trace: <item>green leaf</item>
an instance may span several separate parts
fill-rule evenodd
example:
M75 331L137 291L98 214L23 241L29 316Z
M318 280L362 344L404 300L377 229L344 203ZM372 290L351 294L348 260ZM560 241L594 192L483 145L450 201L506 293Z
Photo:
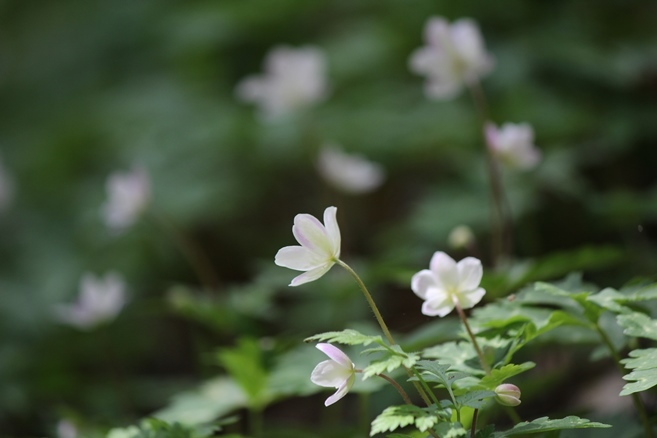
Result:
M631 336L648 338L650 339L657 340L657 321L642 313L637 312L633 312L629 314L618 315L617 320L618 324L625 329L624 334Z
M398 344L384 349L388 357L375 361L363 369L363 380L376 375L386 372L391 372L403 366L407 368L413 367L420 357L417 353L405 353Z
M478 364L477 354L470 342L448 342L437 346L426 349L422 352L422 357L439 359L443 363L450 365L452 369L465 372L469 374L482 375L485 373L480 369L475 367L479 365ZM474 366L469 365L472 363Z
M459 406L467 406L471 407L475 409L482 409L487 404L486 401L488 399L496 396L496 393L494 391L484 390L473 390L475 391L470 391L462 395L456 397L456 401Z
M493 438L499 438L526 434L541 433L551 431L571 429L596 428L607 428L612 426L606 424L594 422L574 416L569 416L562 419L552 420L547 417L543 417L536 419L531 422L522 422L516 425L510 430L493 434Z
M627 297L613 289L607 288L596 294L590 295L587 299L590 301L607 310L617 313L624 313L632 311L627 307L620 304L629 301Z
M380 433L391 432L399 428L413 425L419 430L423 432L431 428L442 419L448 418L446 411L438 411L435 407L429 408L422 408L412 405L405 405L401 406L392 406L385 409L372 423L372 427L370 433L370 437Z
M315 335L305 339L304 342L310 342L314 341L334 343L338 343L348 345L361 345L366 346L372 343L377 343L384 346L381 336L369 336L352 329L345 329L347 330L339 331L327 332Z
M428 382L435 382L439 383L447 389L451 390L453 382L462 378L467 377L467 374L453 371L449 371L450 365L435 361L423 360L417 362L417 369L421 371L424 379Z
M255 408L259 408L265 405L268 401L269 396L266 390L268 378L267 372L264 368L261 353L261 349L256 340L244 338L238 341L238 345L233 348L228 348L220 350L217 355L220 363L244 390L248 397L250 405Z
M621 360L625 367L634 371L622 377L623 379L632 382L625 384L620 394L622 396L629 395L637 392L644 391L657 385L657 348L644 349L634 350L629 353L630 358Z
M438 425L435 429L436 433L442 438L454 438L463 437L468 435L468 431L459 423L449 423L445 422Z

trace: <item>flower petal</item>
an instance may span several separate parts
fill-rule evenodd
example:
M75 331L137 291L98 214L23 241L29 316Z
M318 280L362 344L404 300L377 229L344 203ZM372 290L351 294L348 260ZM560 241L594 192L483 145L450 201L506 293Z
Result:
M465 292L458 294L458 298L460 306L464 309L472 308L478 303L479 303L485 294L485 290L482 288L477 288L477 289Z
M335 258L339 258L340 254L341 240L341 236L336 216L337 214L337 208L332 206L325 209L324 214L324 221L325 229L331 244L331 255L335 257Z
M331 262L317 267L310 270L294 278L288 286L297 286L316 280L322 276L335 264Z
M422 314L429 316L436 316L443 317L450 313L455 307L454 302L445 294L441 294L432 299L427 300L423 303L422 308Z
M458 285L459 291L470 291L476 289L479 285L482 279L483 271L481 261L472 257L466 257L457 263L457 268L459 280Z
M293 233L298 242L303 246L316 253L329 255L331 252L331 245L328 234L324 226L318 219L311 215L307 214L297 214L294 219Z
M341 366L333 360L325 360L327 361L320 362L312 371L310 379L314 384L325 387L331 387L336 388L344 384L353 374L352 370Z
M421 298L426 300L433 293L431 292L435 293L440 289L440 285L437 283L435 275L432 271L425 269L413 275L411 282L411 288L416 295Z
M457 289L459 282L459 277L456 263L452 258L442 251L435 252L430 262L430 270L435 274L437 282L441 289L450 290Z
M301 271L308 271L316 268L324 264L326 262L317 256L317 255L307 248L299 246L287 246L278 251L275 257L275 264L279 266Z
M342 351L338 348L331 344L327 343L319 343L315 347L324 353L332 360L336 362L342 366L346 368L353 369L353 363L349 357Z
M340 386L336 392L325 401L325 406L329 406L333 404L338 401L346 395L353 385L355 379L355 375L352 374L349 379L348 379Z

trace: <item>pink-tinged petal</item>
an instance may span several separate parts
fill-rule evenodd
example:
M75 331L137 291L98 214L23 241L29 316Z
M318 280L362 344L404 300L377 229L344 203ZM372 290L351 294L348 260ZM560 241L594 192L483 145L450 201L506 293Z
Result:
M435 252L430 262L430 270L435 274L438 285L443 287L440 289L450 290L457 289L459 282L459 277L456 263L452 258L442 251Z
M457 263L457 267L459 279L458 287L459 291L468 291L476 289L479 285L482 279L483 271L481 261L472 257L467 257Z
M318 257L317 255L307 248L299 246L287 246L278 251L275 257L275 264L279 266L301 271L308 271L323 265L326 262Z
M334 263L327 263L327 264L319 266L304 273L294 278L289 285L294 287L316 280L322 276L332 267Z
M331 253L334 257L339 258L340 254L341 238L340 230L337 221L337 207L327 207L324 212L324 221L325 229L331 244Z
M328 357L342 366L346 368L353 368L353 363L347 355L338 348L331 344L327 343L319 343L315 347L327 355Z
M313 216L308 214L297 214L294 219L293 233L298 242L303 246L316 253L327 255L331 253L331 244L326 230L319 220Z
M425 301L422 306L422 314L429 316L434 316L443 317L450 313L455 307L453 301L446 295L442 295Z
M329 406L333 404L341 399L346 395L353 385L355 379L355 375L352 374L341 386L339 386L337 391L325 401L325 406Z
M310 380L315 384L320 386L336 388L342 385L354 372L349 369L344 368L334 361L328 360L319 363L314 369L311 374Z
M465 292L458 294L458 298L460 306L464 309L468 309L474 307L478 303L479 303L485 294L485 290L482 288L477 288L477 289Z
M411 284L411 288L416 295L421 298L426 300L433 293L435 294L440 288L439 284L437 283L436 278L433 272L425 269L417 273L412 277Z
M440 47L449 43L450 39L449 30L449 23L443 17L430 17L425 24L424 33L425 41L433 47Z
M498 134L498 130L495 124L491 122L487 122L484 129L484 133L487 144L489 148L493 150L497 150L499 146Z

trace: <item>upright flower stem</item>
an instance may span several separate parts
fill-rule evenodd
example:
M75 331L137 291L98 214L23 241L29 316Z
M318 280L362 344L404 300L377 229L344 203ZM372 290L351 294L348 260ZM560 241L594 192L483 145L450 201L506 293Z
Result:
M641 420L644 430L644 434L646 438L653 438L654 436L651 424L647 414L645 406L638 393L632 393L631 396L636 410ZM621 362L621 358L619 354L616 350L611 340L603 329L596 322L595 329L610 352L617 368L622 376L625 374L625 370Z
M410 399L408 395L404 390L395 380L384 374L377 374L377 376L385 380L393 386L399 393L406 404L411 405L413 404Z
M490 375L491 371L489 366L486 361L482 351L479 346L473 333L467 321L467 318L459 303L455 301L455 307L459 315L470 338L478 356L481 365L486 374Z

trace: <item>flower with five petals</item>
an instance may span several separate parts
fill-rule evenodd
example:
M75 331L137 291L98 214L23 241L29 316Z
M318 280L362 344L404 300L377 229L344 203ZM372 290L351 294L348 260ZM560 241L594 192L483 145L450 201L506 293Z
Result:
M488 146L494 155L505 165L509 167L523 170L527 170L537 165L540 160L541 156L540 150L533 144L534 140L534 132L532 126L526 123L515 124L511 123L506 123L499 128L495 124L488 122L485 127L485 135Z
M288 246L280 249L275 256L275 263L279 266L305 272L292 280L289 286L296 286L316 280L326 273L339 260L340 252L341 237L336 217L337 207L328 207L324 212L324 225L312 215L306 214L297 214L294 220L293 233L300 246Z
M422 313L428 316L445 316L451 312L457 304L463 309L471 308L481 300L485 293L483 288L478 287L482 277L483 271L480 260L472 257L468 257L456 263L446 252L435 252L430 262L430 269L421 271L412 276L411 287L414 293L425 301L422 306Z
M324 361L318 364L311 373L311 380L314 384L325 387L332 387L337 388L337 391L325 401L325 406L330 406L345 396L352 387L355 380L355 366L348 356L338 348L328 343L319 343L316 347L328 356L329 360Z

